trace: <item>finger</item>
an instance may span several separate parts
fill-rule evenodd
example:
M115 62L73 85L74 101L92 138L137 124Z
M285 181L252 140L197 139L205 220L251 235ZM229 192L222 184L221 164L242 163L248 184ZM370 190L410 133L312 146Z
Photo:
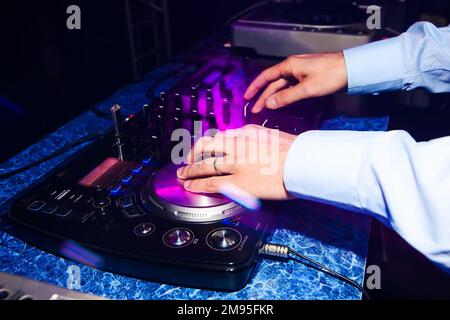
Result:
M177 174L178 178L185 179L195 179L204 177L215 176L219 175L216 169L222 174L232 174L234 171L234 167L231 163L227 163L227 161L223 158L209 158L202 161L186 166L182 167L177 170ZM215 166L213 165L215 160Z
M196 142L189 152L186 158L188 164L194 163L195 162L201 160L201 158L197 159L198 156L203 154L203 149L210 143L211 143L214 138L210 136L203 136Z
M229 183L231 176L221 176L219 177L212 177L200 179L190 180L185 181L183 187L188 191L196 193L219 193L221 186L225 183Z
M281 89L285 88L289 85L290 81L286 79L282 78L276 81L271 83L263 92L258 99L254 105L251 111L254 113L258 113L260 111L265 107L266 101L267 98L275 93Z
M289 65L288 59L286 59L280 63L265 70L256 77L251 83L244 94L244 99L248 100L252 99L256 94L259 91L268 84L281 78L290 76L291 73Z
M235 140L243 134L243 129L239 128L230 130L222 131L218 133L213 137L204 137L198 140L198 141L190 151L187 158L189 164L214 156L225 155L233 153L235 148L236 142Z
M266 99L266 107L270 109L277 109L291 104L297 101L318 96L317 90L313 84L307 79L306 79L296 85L279 91Z

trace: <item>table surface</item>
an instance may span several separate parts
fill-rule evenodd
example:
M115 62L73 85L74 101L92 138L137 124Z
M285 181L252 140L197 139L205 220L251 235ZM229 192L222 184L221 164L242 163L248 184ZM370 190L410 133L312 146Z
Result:
M69 283L69 267L73 265L79 266L81 273L81 291L113 299L352 299L361 299L361 293L351 286L305 265L295 261L283 262L262 259L258 264L253 277L245 288L240 291L229 293L179 287L149 282L98 270L49 254L27 244L5 232L7 227L4 223L0 231L0 271L19 275L64 287ZM280 203L280 212L277 227L268 240L272 242L288 245L333 269L351 278L361 284L364 278L364 274L370 230L371 218L332 207L298 200L298 201ZM0 173L21 167L32 161L39 159L69 142L94 132L102 132L110 127L110 121L99 117L89 110L76 118L0 166ZM143 104L148 102L144 94L151 85L155 84L156 92L168 89L192 70L192 66L173 62L161 67L151 73L140 82L132 84L120 90L111 97L98 105L99 109L107 111L113 103L118 103L129 113L139 110ZM0 212L4 214L7 210L7 201L34 182L62 161L78 151L83 145L73 149L58 157L27 171L0 182ZM372 130L386 130L388 121L386 117L372 118L349 118L342 116L325 121L321 129ZM162 74L173 73L171 77L161 82Z

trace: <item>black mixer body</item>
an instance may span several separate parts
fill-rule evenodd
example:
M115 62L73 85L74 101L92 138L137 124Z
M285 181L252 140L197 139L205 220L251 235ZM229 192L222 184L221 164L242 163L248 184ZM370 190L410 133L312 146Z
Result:
M255 116L243 107L247 104L241 96L249 82L265 65L259 61L231 54L205 56L199 69L151 104L143 106L143 110L133 115L121 115L118 107L112 109L116 122L113 130L103 138L91 144L69 160L60 165L33 186L19 195L11 207L8 218L17 236L37 247L55 254L104 270L153 281L184 286L229 291L240 290L248 282L257 262L259 249L273 227L275 204L262 202L261 207L252 209L223 195L196 195L185 192L175 174L172 151L178 141L172 141L174 130L183 128L193 136L193 142L208 129L226 130L250 123L268 126L297 134L318 126L324 101L311 100L279 112L265 111Z

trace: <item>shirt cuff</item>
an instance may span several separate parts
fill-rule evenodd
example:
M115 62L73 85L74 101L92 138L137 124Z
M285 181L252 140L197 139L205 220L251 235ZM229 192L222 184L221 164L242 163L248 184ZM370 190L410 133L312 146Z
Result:
M372 93L391 90L398 90L402 88L404 71L400 39L396 37L348 49L343 51L347 70L348 84L348 94L359 94Z
M331 204L353 210L362 209L358 193L360 172L365 162L366 148L372 139L383 132L360 132L339 130L335 131L318 131L314 130L303 133L297 137L289 149L284 169L284 183L287 191L297 197Z

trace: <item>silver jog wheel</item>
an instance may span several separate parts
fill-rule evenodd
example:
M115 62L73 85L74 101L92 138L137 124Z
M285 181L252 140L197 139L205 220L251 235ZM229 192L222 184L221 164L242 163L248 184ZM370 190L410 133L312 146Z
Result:
M145 203L149 202L160 209L161 213L167 218L179 221L190 222L212 222L234 217L244 212L245 208L220 194L206 194L194 193L187 191L183 188L183 181L176 176L176 171L180 166L171 164L161 169L152 176L142 191L142 196Z

